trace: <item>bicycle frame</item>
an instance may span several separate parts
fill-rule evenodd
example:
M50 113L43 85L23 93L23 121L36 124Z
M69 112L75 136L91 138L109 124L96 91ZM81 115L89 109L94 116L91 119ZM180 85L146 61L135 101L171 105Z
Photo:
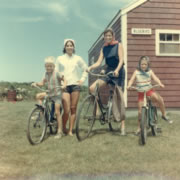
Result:
M100 122L104 121L105 123L105 116L107 112L108 107L108 103L106 107L104 106L101 100L99 93L99 83L97 83L95 88L95 92L93 96L95 97L95 100L98 105L102 115L102 118L98 120L100 120ZM108 102L112 99L113 95L112 85L109 85L110 90L109 91L109 97ZM114 72L110 72L107 74L105 75L101 75L90 73L92 75L99 77L104 77L108 76L108 74L111 74Z

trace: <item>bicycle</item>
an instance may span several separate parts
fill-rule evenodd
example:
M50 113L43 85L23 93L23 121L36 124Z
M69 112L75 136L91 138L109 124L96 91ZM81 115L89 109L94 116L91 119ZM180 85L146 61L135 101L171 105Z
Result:
M150 127L151 129L152 135L155 136L157 135L158 131L157 125L158 121L157 108L156 106L153 106L151 98L146 96L146 92L149 90L145 90L140 92L144 92L144 103L142 107L141 115L140 126L140 138L142 145L145 145L147 141L147 131ZM134 87L130 87L130 89L140 90L140 88ZM151 88L159 87L159 85L155 85Z
M38 104L35 104L35 107L31 112L28 119L27 135L28 141L29 139L30 144L35 145L41 143L44 139L47 131L47 127L49 127L50 133L51 134L56 134L58 129L57 120L55 114L55 102L52 100L50 95L48 95L49 90L44 90L38 87L35 88L38 88L40 91L48 93L47 94L43 100L42 105ZM60 88L62 87L57 87ZM62 109L61 110L62 112Z
M109 97L107 105L104 105L101 100L99 93L99 85L97 82L96 87L94 93L95 94L90 94L86 97L84 99L82 103L79 108L77 115L76 122L76 136L79 141L81 141L87 138L91 132L94 124L95 122L95 120L99 120L101 125L108 123L109 129L111 131L117 131L117 122L113 121L112 108L112 102L113 94L112 85L110 85ZM91 72L88 73L99 78L102 77L112 77L113 73L114 72L110 72L105 75L97 74L95 74ZM97 109L99 106L100 114L101 115L97 115Z

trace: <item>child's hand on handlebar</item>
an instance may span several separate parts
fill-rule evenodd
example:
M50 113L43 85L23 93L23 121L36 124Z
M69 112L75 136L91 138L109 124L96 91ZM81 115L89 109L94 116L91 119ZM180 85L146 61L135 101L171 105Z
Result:
M166 87L163 85L165 84L160 83L159 86L162 88Z
M37 84L35 82L30 85L33 87L37 87Z

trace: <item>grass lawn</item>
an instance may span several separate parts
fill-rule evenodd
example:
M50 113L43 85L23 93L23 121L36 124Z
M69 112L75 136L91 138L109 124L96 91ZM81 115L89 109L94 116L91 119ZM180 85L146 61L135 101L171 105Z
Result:
M118 134L114 134L109 131L107 125L101 126L96 122L93 135L89 138L82 142L77 141L76 136L72 137L66 136L59 140L55 139L52 135L40 144L35 146L30 145L26 137L27 122L27 118L34 105L34 102L18 102L16 103L0 102L0 121L1 125L0 136L0 179L10 180L8 179L17 180L31 179L39 180L76 179L100 179L104 180L108 179L129 180L169 180L180 179L180 121L178 115L170 113L170 118L174 120L174 123L170 125L161 120L162 133L155 137L150 136L148 139L147 145L141 147L138 142L138 137L132 133L137 127L137 117L128 118L126 121L126 126L127 136L123 137Z

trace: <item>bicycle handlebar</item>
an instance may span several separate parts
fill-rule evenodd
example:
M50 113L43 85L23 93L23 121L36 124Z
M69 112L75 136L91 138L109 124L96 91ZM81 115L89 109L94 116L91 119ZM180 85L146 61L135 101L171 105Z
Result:
M35 87L41 91L44 92L49 93L51 91L43 89L38 86L32 86ZM61 89L62 89L62 86L57 86L54 88Z
M104 74L96 74L89 71L88 73L92 75L93 76L102 77L106 77L110 75L114 75L114 72L113 71L107 72L109 73L102 75Z
M160 87L160 85L158 84L154 85L150 88L150 89L146 90L142 90L143 93L145 91L145 92L149 90L156 87ZM136 88L138 87L131 86L130 89L139 90L141 90L141 88Z

